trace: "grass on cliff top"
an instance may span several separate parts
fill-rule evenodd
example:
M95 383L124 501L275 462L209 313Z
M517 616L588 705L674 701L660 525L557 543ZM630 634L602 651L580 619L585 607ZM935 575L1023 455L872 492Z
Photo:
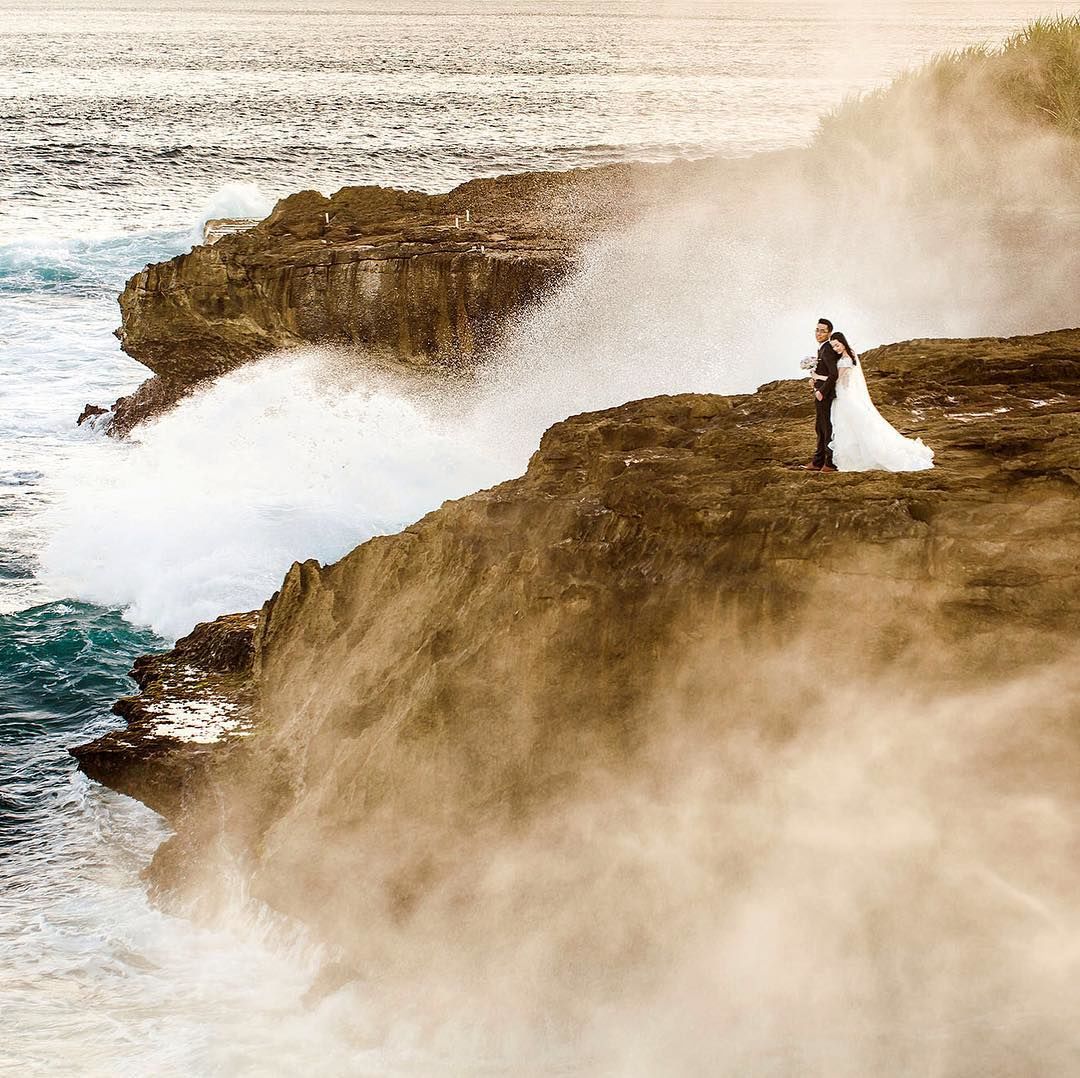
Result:
M916 124L945 131L955 123L990 134L997 122L1015 122L1044 127L1080 140L1080 15L1038 19L997 47L977 46L938 55L923 66L903 74L886 87L849 99L821 120L817 140L819 147L848 142L853 138L885 148L903 139Z

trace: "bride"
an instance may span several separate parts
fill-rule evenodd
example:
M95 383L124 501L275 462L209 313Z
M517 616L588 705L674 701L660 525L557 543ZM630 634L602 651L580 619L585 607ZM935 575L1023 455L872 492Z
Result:
M839 375L831 413L833 440L829 444L838 471L884 470L893 472L923 470L933 467L933 450L925 445L921 439L904 437L880 414L871 399L858 357L841 331L831 333L830 343L838 355Z

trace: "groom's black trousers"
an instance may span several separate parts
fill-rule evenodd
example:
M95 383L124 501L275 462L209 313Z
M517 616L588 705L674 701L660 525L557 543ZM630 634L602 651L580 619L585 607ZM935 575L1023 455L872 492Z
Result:
M820 468L825 465L833 466L833 457L829 445L833 437L831 417L831 410L833 402L833 397L827 397L823 400L817 400L815 395L817 445L813 460L814 465Z

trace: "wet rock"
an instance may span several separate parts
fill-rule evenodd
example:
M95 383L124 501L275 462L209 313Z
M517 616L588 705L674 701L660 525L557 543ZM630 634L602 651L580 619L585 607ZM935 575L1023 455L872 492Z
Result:
M85 423L89 422L93 426L93 420L100 416L108 414L109 409L89 403L87 403L82 411L76 421L76 426L81 426Z
M116 405L109 432L122 436L141 420L169 409L193 388L269 352L314 343L350 350L361 361L439 376L463 373L486 359L521 313L542 299L575 266L582 243L670 198L675 177L684 187L712 174L718 163L684 162L661 165L633 164L477 179L438 195L371 186L343 188L330 197L306 190L281 199L266 220L236 232L229 221L187 254L145 268L128 281L119 299L123 324L116 332L124 351L148 367L156 376ZM721 163L734 182L746 171L740 162Z
M600 171L475 181L443 196L375 187L344 188L330 198L309 190L281 200L266 220L245 231L214 234L214 242L138 273L127 284L119 300L124 323L118 334L125 351L153 370L163 387L125 399L124 418L112 430L122 434L140 416L156 414L175 403L183 391L269 352L312 342L359 348L383 361L424 369L453 369L472 364L489 351L514 316L541 297L572 265L579 230L593 232L601 225L597 214L559 215L559 200L570 187L586 196L598 180L616 176Z
M126 727L69 750L85 773L104 784L135 797L168 818L177 819L191 788L199 789L207 782L208 772L226 756L228 750L251 732L253 720L252 644L257 612L228 615L198 626L166 653L139 657L130 674L140 689L139 695L121 698L113 705L113 713L126 720Z

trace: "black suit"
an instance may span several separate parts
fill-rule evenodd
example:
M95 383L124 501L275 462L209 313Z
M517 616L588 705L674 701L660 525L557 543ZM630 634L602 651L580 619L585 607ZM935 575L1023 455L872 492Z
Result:
M826 376L824 381L816 381L816 387L824 399L818 400L815 395L817 445L813 460L817 467L834 466L832 454L828 444L832 441L831 407L835 396L838 376L838 355L830 342L826 341L819 348L817 364L814 373Z

